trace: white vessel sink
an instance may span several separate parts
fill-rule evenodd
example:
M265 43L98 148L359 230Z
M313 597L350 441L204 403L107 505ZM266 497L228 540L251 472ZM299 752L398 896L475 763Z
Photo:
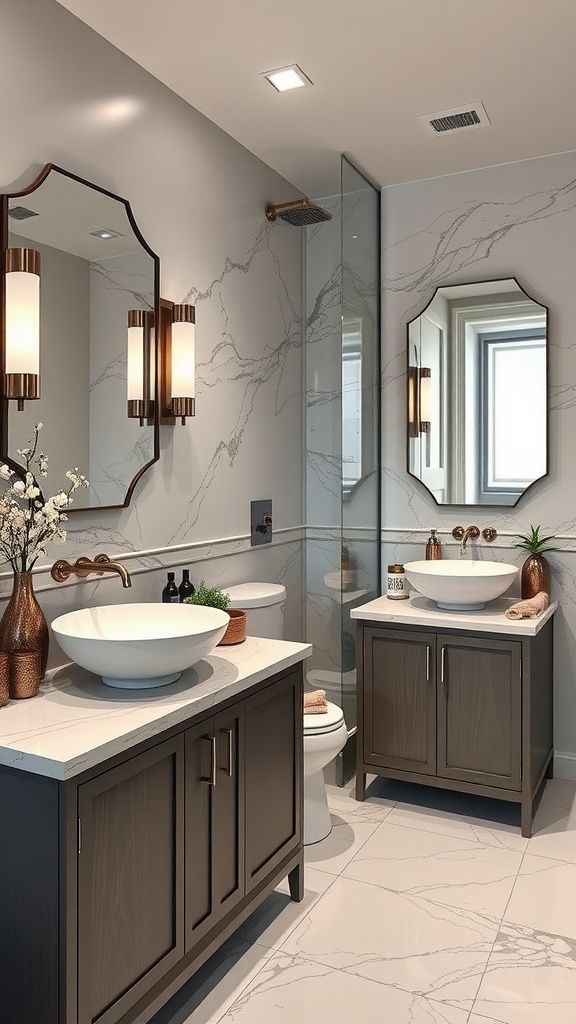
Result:
M452 610L479 610L487 603L502 595L514 582L518 571L517 567L511 564L492 561L466 560L440 560L410 562L405 564L406 576L412 587L424 596L433 600L441 608Z
M147 688L165 685L178 679L182 671L208 655L222 638L230 620L227 613L213 608L183 604L134 603L82 609L61 615L54 620L51 627L62 650L78 665L101 676L106 685L124 688Z

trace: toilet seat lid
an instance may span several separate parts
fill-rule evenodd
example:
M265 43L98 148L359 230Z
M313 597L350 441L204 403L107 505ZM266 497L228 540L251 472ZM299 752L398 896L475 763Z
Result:
M286 589L283 585L258 582L250 582L223 588L224 592L229 594L231 601L231 606L243 609L271 606L283 602L286 597Z
M344 723L344 715L342 709L331 702L328 702L328 709L326 713L320 714L304 714L304 735L317 735L330 732L335 731Z

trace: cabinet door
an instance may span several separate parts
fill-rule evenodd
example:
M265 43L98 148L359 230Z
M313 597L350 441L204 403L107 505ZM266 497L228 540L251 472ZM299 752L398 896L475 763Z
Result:
M430 634L374 628L364 628L363 727L364 760L366 764L428 774L436 774L435 647L436 637Z
M248 893L269 871L274 869L300 843L302 835L303 731L303 694L302 669L299 667L245 701L245 717L246 888Z
M438 776L514 790L521 790L521 643L483 639L474 640L457 636L438 636L439 681L438 694Z
M241 775L243 732L242 727L243 707L239 704L186 731L185 831L186 951L190 949L244 896L244 841L243 790Z
M113 1024L184 955L183 882L183 739L180 735L161 744L82 785L78 789L79 827L78 885L78 1024Z

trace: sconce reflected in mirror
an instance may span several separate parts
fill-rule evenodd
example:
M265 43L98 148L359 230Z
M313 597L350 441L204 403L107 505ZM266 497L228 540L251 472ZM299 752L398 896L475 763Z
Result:
M195 415L195 307L190 304L175 304L161 298L160 303L160 319L158 345L159 375L160 424L173 425L178 417L185 424L186 418Z
M17 401L18 410L24 410L24 400L38 399L40 394L39 385L40 337L40 253L35 249L18 247L7 249L5 255L5 342L4 391L6 398Z
M421 434L430 432L432 411L431 372L430 367L420 367L410 365L408 369L408 429L409 437L416 438Z
M127 418L138 418L142 427L145 421L153 423L154 409L154 363L153 314L146 310L134 309L128 311L127 338Z

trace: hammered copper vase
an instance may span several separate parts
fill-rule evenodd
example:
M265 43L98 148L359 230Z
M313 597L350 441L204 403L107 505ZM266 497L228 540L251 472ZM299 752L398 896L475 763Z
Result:
M20 651L41 651L41 678L45 674L48 656L49 635L46 620L34 594L32 572L15 572L12 594L0 623L0 650L10 653Z
M544 591L549 597L551 592L551 583L550 566L546 559L541 555L532 554L524 561L521 571L521 595L522 599L529 599Z

